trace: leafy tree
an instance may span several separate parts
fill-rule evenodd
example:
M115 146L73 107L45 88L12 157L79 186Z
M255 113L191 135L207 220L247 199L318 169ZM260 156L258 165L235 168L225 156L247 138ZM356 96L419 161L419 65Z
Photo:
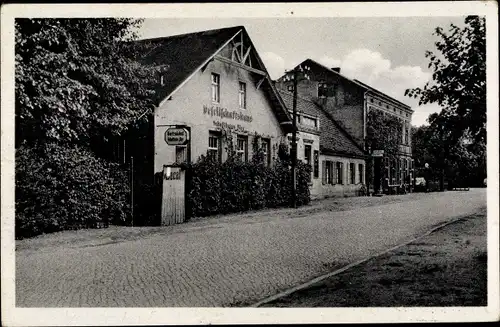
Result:
M447 127L451 132L450 138L456 141L465 135L469 135L477 142L486 142L486 51L485 18L477 16L467 16L463 29L451 23L448 33L440 27L436 28L434 35L440 36L440 40L435 43L439 55L429 50L424 54L430 61L428 67L433 69L432 80L422 88L407 89L405 95L419 99L419 105L430 103L436 103L443 108L440 114L447 123Z
M154 74L151 67L142 66L136 59L138 43L130 42L136 38L135 28L142 24L140 19L15 19L15 46L16 144L54 142L61 144L75 143L82 145L92 145L94 141L123 133L130 125L141 117L146 120L145 112L151 112L154 98Z
M377 110L369 110L368 115L366 145L372 150L384 150L384 156L392 160L398 158L399 146L401 144L402 134L402 123L395 117L391 115L386 115L382 112ZM372 174L372 160L367 160L367 181L371 181L373 177ZM383 165L379 165L380 171L378 172L382 175Z
M429 66L433 71L433 80L429 82L422 88L407 89L405 95L419 99L419 105L430 103L437 103L442 109L440 113L430 115L428 119L430 126L414 137L414 156L418 159L421 146L427 147L424 152L426 161L432 164L434 174L438 174L440 178L440 187L443 191L445 175L450 181L463 179L471 181L471 176L478 178L486 174L485 167L485 155L486 133L486 51L485 18L477 16L467 16L463 28L451 24L448 33L438 26L434 34L441 38L435 44L439 54L427 51L425 55L430 61Z
M20 237L69 228L92 227L98 222L126 223L128 214L128 179L125 169L99 156L107 153L105 146L109 140L146 121L153 109L155 68L142 65L136 61L144 45L132 41L136 39L135 29L141 24L141 20L104 18L100 19L15 19L15 100L16 136L16 236Z

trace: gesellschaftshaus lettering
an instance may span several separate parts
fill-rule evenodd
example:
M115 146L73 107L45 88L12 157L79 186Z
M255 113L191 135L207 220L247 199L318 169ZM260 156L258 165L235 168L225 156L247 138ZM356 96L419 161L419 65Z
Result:
M208 114L212 117L214 116L222 118L239 120L247 122L252 122L253 119L252 116L246 115L239 112L235 110L231 111L226 108L221 107L217 106L212 106L210 107L204 104L203 109L204 114Z

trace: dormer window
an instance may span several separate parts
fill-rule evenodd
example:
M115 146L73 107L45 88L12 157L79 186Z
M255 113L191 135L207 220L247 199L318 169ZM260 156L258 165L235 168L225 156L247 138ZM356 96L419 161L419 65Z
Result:
M318 83L318 97L322 98L327 97L327 86L326 82L322 81Z
M288 84L287 89L289 92L293 92L294 87L292 86L294 85L289 85Z

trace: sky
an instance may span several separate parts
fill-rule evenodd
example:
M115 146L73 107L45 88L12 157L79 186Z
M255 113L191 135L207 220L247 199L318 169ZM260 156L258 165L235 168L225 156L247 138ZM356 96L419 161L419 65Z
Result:
M425 56L426 49L438 53L434 44L439 38L432 34L437 26L448 30L451 23L462 27L464 16L438 17L328 17L284 18L176 18L146 19L139 31L140 38L150 38L174 35L224 27L243 25L249 34L269 73L274 80L288 70L309 57L329 67L340 67L342 75L357 79L411 106L414 111L411 123L416 126L427 124L428 115L441 110L435 103L418 107L418 100L405 97L404 92L407 88L422 87L432 79L432 73L428 66L429 61Z

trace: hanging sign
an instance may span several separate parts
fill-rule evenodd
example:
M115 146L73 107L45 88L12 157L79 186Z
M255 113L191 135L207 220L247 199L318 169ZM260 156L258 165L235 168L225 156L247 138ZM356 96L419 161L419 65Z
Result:
M374 157L383 157L384 155L384 150L373 150L372 155Z
M176 127L174 128L170 128L166 130L165 135L165 140L168 145L176 146L181 145L186 145L189 140L189 133L187 129L185 128L180 128Z

